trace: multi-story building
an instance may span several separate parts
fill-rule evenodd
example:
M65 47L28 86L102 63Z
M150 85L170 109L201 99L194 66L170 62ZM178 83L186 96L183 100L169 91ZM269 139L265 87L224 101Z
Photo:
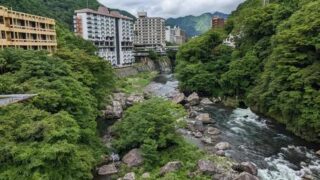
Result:
M28 14L11 10L5 7L0 6L0 48L7 48L5 47L39 50L46 50L50 52L54 52L57 47L55 25L55 20L44 17Z
M138 49L142 48L147 49L152 49L158 52L164 52L164 49L166 45L165 40L165 19L158 17L149 17L147 16L147 12L138 12L138 19L136 20L134 28L135 32L135 39L134 44L137 50Z
M212 28L220 28L224 27L225 23L225 19L218 16L214 16L212 19Z
M180 27L176 27L176 26L172 28L173 27L167 26L166 29L166 41L171 43L173 44L180 45L186 42L187 38L186 34Z
M134 38L133 29L133 19L120 14L118 11L109 11L109 9L101 5L97 11L90 9L83 9L75 11L74 22L74 27L75 33L85 39L93 42L98 48L97 55L105 59L110 61L113 66L121 67L131 65L135 61L133 53L133 42Z

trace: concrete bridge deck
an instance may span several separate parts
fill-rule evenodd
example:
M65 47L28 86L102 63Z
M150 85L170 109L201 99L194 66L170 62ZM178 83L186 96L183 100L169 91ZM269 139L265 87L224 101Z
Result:
M0 95L0 107L6 106L11 104L27 100L35 96L37 96L37 94L13 94L11 95Z

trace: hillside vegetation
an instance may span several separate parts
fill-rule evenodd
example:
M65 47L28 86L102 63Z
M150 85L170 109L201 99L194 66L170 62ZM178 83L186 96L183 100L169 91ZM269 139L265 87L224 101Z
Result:
M235 99L246 102L252 109L273 118L286 125L287 129L310 141L320 142L320 83L320 15L318 11L320 7L320 2L312 0L273 0L264 7L260 0L248 0L239 6L237 10L233 12L227 23L225 29L208 32L184 45L180 49L177 56L177 77L181 81L180 88L186 92L196 91L204 95L221 96L226 100ZM221 41L230 33L237 36L235 49L223 45Z

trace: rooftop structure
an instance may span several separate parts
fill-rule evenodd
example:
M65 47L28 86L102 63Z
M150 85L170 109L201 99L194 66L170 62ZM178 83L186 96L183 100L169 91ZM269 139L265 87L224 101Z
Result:
M214 16L212 19L212 28L220 28L224 27L225 23L225 19L217 16Z
M50 52L54 52L57 47L55 25L55 20L48 18L20 12L16 11L10 10L6 7L0 6L0 48L10 47L17 48L29 49L40 50L46 50Z

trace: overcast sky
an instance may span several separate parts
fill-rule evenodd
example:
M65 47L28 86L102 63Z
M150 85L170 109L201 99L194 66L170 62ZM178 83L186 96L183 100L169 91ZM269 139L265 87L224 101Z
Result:
M209 12L214 13L212 12L218 11L226 13L230 13L231 11L235 10L238 5L245 0L98 0L107 7L114 8L125 10L131 13L136 16L137 12L142 10L147 11L149 16L158 16L166 18L171 17L177 17L189 15L199 15L203 13Z

